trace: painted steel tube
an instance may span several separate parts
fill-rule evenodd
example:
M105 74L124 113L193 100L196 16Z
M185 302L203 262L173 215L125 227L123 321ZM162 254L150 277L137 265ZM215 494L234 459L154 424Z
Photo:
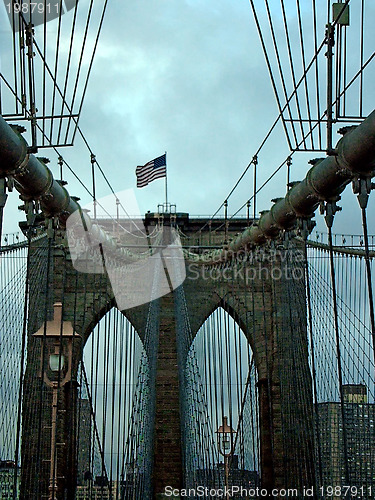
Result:
M341 167L335 156L329 156L315 165L312 169L310 169L306 176L308 184L310 187L320 200L334 200L342 193L346 186L351 180L354 174L351 170Z
M327 157L316 163L308 172L304 180L293 186L284 198L275 203L271 209L261 215L258 226L247 229L228 245L228 252L221 252L221 260L227 259L226 255L233 255L242 248L252 247L263 244L268 239L275 239L280 235L281 231L293 228L298 217L311 217L322 201L329 201L336 200L353 178L363 175L368 176L375 176L375 111L373 111L361 124L347 132L337 145L337 155ZM209 259L205 256L206 265Z
M356 173L359 173L363 175L369 175L370 172L375 169L375 109L359 126L354 128L343 137L340 141L337 148L338 152L338 160L342 166Z
M0 114L0 170L2 173L10 173L9 166L11 166L15 170L23 161L26 157L27 153L27 143L20 134L12 129Z
M225 250L211 254L211 259L225 260L242 248L259 246L269 239L276 239L282 230L292 229L298 217L311 217L321 201L327 201L336 199L352 179L360 175L373 176L375 167L375 110L360 125L347 132L337 145L337 156L330 156L315 164L306 175L305 179L291 188L286 197L278 201L271 210L261 215L258 226L253 226L245 231L229 244ZM27 159L27 145L21 136L17 133L0 116L0 172L4 175L14 174L17 188L25 199L40 199L42 207L48 216L58 216L64 224L69 215L80 207L70 196L68 192L55 180L47 167L32 155ZM205 255L201 258L202 263L210 263L210 256ZM102 230L98 228L99 232L98 237L107 240ZM191 255L192 260L197 261L196 256Z
M16 189L20 192L21 198L27 201L33 199L40 200L41 206L44 212L47 217L59 217L61 223L65 224L67 217L79 208L78 202L71 198L67 190L57 181L53 177L52 173L47 166L33 155L27 156L27 144L21 135L12 129L0 115L0 173L3 175L13 175Z
M275 203L271 209L272 215L274 220L278 222L279 227L285 230L291 229L295 222L295 212L292 207L289 200L289 193L285 196L286 197Z
M58 217L60 222L64 227L69 216L75 212L79 215L80 206L69 194L67 190L54 178L52 173L44 163L33 155L27 155L27 143L19 133L13 130L0 115L0 175L12 175L14 179L14 185L24 201L39 200L45 217ZM132 254L129 250L118 247L117 241L113 239L87 216L84 217L86 226L94 242L100 243L107 249L115 253L126 262L136 262L143 256Z
M258 226L266 238L276 237L281 230L291 228L298 217L310 217L318 207L320 201L330 201L340 195L353 178L359 175L375 175L375 110L360 125L345 134L338 144L337 151L337 156L330 156L315 164L309 171L305 179L291 188L286 197L280 200L267 212L261 215ZM246 230L245 238L240 238L243 244L252 244L252 233ZM232 245L237 249L239 237Z
M293 224L296 217L311 217L314 213L319 204L320 199L317 193L313 190L309 184L307 176L306 178L296 185L289 191L288 196L289 205L290 205L294 213L294 217Z

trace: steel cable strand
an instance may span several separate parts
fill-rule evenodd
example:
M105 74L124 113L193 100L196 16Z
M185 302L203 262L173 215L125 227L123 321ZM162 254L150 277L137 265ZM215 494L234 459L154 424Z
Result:
M285 100L288 100L287 89L286 84L282 67L279 50L278 49L275 32L274 30L273 23L268 0L265 0L265 3L267 14L271 35L278 68ZM296 132L294 127L294 123L289 103L287 105L287 110L291 123L292 131L294 138L296 144L297 140ZM289 138L288 143L290 142L290 150L291 148L291 142ZM290 49L289 45L288 47L289 51ZM280 112L280 106L279 109Z
M292 246L291 257L287 260L287 264L290 268L292 279L288 279L288 293L290 296L290 304L297 304L297 310L306 311L306 317L305 312L297 318L297 338L295 344L295 349L300 360L305 360L307 364L302 366L301 376L299 379L299 390L302 397L302 408L303 414L301 419L305 422L310 422L310 425L304 427L304 433L306 445L305 454L307 473L310 478L310 482L309 486L316 490L317 482L317 476L315 468L316 459L318 454L318 466L321 455L320 438L318 434L310 435L317 412L315 365L315 356L314 359L314 369L310 371L310 366L308 362L309 352L307 325L308 318L312 318L306 301L305 288L307 284L306 279L306 265L303 256L303 262L301 266L301 255L300 250Z
M301 55L303 66L304 83L305 91L306 102L308 115L308 120L310 128L310 135L311 139L312 149L314 149L314 144L312 130L312 124L309 93L308 87L308 83L306 67L306 61L305 54L304 41L302 21L300 5L300 0L297 0L297 5L298 21L300 40L301 51Z
M350 484L350 477L348 457L348 447L347 432L345 411L344 404L343 382L342 377L341 355L340 344L340 340L338 318L337 303L336 284L335 269L333 253L332 230L331 225L328 224L329 251L330 261L330 268L332 291L334 314L335 335L336 341L336 346L337 364L339 381L340 401L341 414L343 430L344 457L345 461L344 467L345 473L346 484Z
M311 361L311 367L313 386L313 399L315 422L315 433L317 445L318 465L318 476L319 480L318 487L322 486L322 449L320 435L320 422L318 408L318 394L317 390L316 367L315 354L314 331L312 315L311 293L310 286L310 278L308 254L307 238L305 239L303 248L304 254L304 265L305 281L306 293L305 295L307 306L309 330L309 346Z
M54 73L53 82L57 82L58 65L59 55L60 40L61 30L62 8L62 0L59 0L60 5L59 8L58 24L57 31L56 43L55 58ZM56 93L56 87L54 86L52 95L51 116L54 116L55 103ZM52 144L53 128L53 117L50 126L50 134L49 139Z
M290 150L293 150L289 136L288 131L283 113L283 111L278 93L277 88L272 69L264 39L263 35L259 21L254 3L254 0L249 0L253 13L259 37L262 47L270 77L272 86L275 96L279 112L279 117L280 115L282 121L285 134L288 144Z
M292 50L286 13L285 4L284 0L281 0L281 5L283 21L284 28L287 45L288 52L289 66L290 71L294 88L296 88L296 80ZM298 95L298 91L296 94L296 104L299 121L300 126L302 135L304 134L302 121L301 108ZM315 53L317 53L317 42L315 45ZM297 140L295 137L295 141L297 145Z
M289 352L291 348L291 341L288 345L288 326L286 323L285 315L280 312L284 307L284 303L279 311L278 293L281 281L279 280L273 280L271 285L272 287L272 316L274 319L274 343L277 347L277 368L273 370L274 377L278 377L280 388L280 427L279 434L283 444L282 451L283 475L282 479L284 487L291 487L290 481L298 476L298 470L291 470L290 463L296 464L297 460L292 454L296 452L298 455L299 449L295 435L295 430L297 426L292 409L295 404L295 398L291 397L294 391L290 385L291 381L294 382L294 375L290 360L293 355ZM281 263L281 258L278 262L276 255L274 258L269 259L269 266L273 270L277 264ZM282 297L286 291L282 289ZM277 319L281 315L281 321ZM273 461L275 454L273 451ZM270 251L274 250L273 247Z
M332 337L329 337L327 342L327 335L321 338L317 348L325 347L326 351L330 355L331 365L330 365L326 361L318 373L324 374L326 378L328 388L330 386L329 382L335 380L338 384L337 374L337 370L335 367L334 354L335 350L334 329L333 309L331 303L326 305L322 304L321 297L327 297L330 295L325 295L325 291L323 291L319 288L314 287L313 282L310 290L316 291L315 296L312 300L313 309L314 313L314 317L318 317L319 323L315 321L315 332L323 331L332 333ZM327 319L329 319L329 328L327 328ZM330 366L330 372L327 369L327 365ZM333 398L333 392L331 396Z
M42 469L43 452L42 445L42 426L43 404L45 403L47 396L47 392L45 387L43 378L41 378L39 383L37 420L38 424L37 429L37 440L36 463L36 493L35 491L36 496L44 494L40 489L41 487L40 472ZM47 323L49 305L50 287L52 260L52 253L55 242L54 235L49 237L48 236L47 255L47 264L45 286L44 294L45 296L44 303L42 308L44 313L43 336L42 341L41 352L41 366L45 366L46 355Z
M255 288L253 280L250 280L250 288L248 285L247 281L244 289L245 295L245 302L247 305L250 300L250 305L249 312L252 318L251 326L249 323L250 319L248 314L246 314L246 325L249 336L252 334L253 339L255 339L256 332L255 317ZM257 470L260 471L260 452L259 448L260 444L259 435L259 428L258 424L259 420L258 418L259 410L258 406L259 402L259 394L257 390L257 386L255 386L254 390L256 398L255 408L256 410L256 420L251 419L251 425L252 431L254 426L254 422L256 422L256 428L257 440L256 438L257 454L255 451L255 445L253 440L252 444L254 460L254 465L256 462L256 456L258 463ZM252 353L250 338L248 338L249 345L248 354L248 363L249 367L251 366L250 353L250 349ZM257 367L254 363L255 378L258 382L258 374ZM250 266L250 260L251 258L250 255L244 264ZM253 417L253 406L251 406L251 414Z
M59 143L61 132L63 118L62 117L64 110L64 105L66 101L66 95L69 77L71 61L73 49L73 44L76 24L78 8L78 2L75 3L72 24L71 33L69 45L68 59L66 68L64 86L63 91L61 108L60 115L61 115L58 132L57 139L56 143ZM72 112L69 113L72 114Z
M78 85L81 70L82 66L84 52L85 50L90 21L91 21L91 17L93 6L93 1L95 0L90 0L90 3L86 21L82 44L79 59L77 72L75 80L72 99L71 107L73 110L75 101ZM70 124L71 120L69 118L68 122L65 137L65 142L67 142L68 133L69 133Z
M360 333L360 326L363 330L367 330L370 334L372 332L368 327L352 309L344 302L342 298L338 294L337 301L337 305L340 312L340 317L344 316L348 323L351 328L359 333ZM319 281L320 285L324 285L323 292L324 294L328 294L329 290L329 286L328 284L321 275L317 275L317 282ZM347 343L349 345L355 345L359 348L363 348L362 347L357 338L353 335ZM373 364L373 362L367 354L367 361ZM350 319L352 315L355 319ZM368 341L366 345L371 345ZM348 329L349 333L351 332L351 329ZM364 337L362 334L362 338Z

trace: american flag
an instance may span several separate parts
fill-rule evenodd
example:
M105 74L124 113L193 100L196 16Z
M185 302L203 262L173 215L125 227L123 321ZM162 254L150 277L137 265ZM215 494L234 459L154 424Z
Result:
M161 156L150 161L142 166L137 166L136 170L137 182L137 187L140 188L144 187L154 180L159 178L166 177L166 154Z

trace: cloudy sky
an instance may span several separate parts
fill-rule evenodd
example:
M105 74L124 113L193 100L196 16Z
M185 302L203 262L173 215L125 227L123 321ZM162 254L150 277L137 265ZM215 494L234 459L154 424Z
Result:
M278 114L278 111L249 0L139 0L132 2L109 0L81 117L80 125L91 147L115 190L136 189L135 167L167 152L169 202L177 204L177 210L191 214L212 215L223 201L253 156ZM281 124L274 132L259 156L258 181L259 186L290 153ZM61 149L61 153L84 183L91 189L91 171L90 154L77 136L74 147ZM145 188L136 190L136 196L142 212L156 210L157 204L164 201L164 180L158 180ZM286 169L284 168L259 195L257 205L259 210L270 208L270 199L285 194ZM251 168L229 201L229 212L234 213L252 195L253 187ZM298 81L302 71L295 6L287 1L293 48L297 53L295 69ZM302 1L307 60L313 55L311 3ZM301 180L309 168L307 160L323 154L298 153L293 156L292 180ZM318 0L318 39L323 40L327 13L327 0ZM69 192L81 197L83 204L89 202L89 196L71 175L66 171ZM285 63L287 57L282 35L282 18L276 8L273 12L276 34ZM1 5L1 38L4 48L10 39L10 29L5 10ZM337 232L348 231L348 219L356 233L354 212L357 206L353 205L344 223L337 222ZM46 150L40 153L51 157L50 169L59 178L56 155ZM98 175L97 198L109 195L109 189ZM68 52L69 29L62 39L60 61ZM257 1L259 18L265 27L266 15L263 2ZM324 54L322 50L320 62L322 87L325 87ZM7 68L9 61L6 51L2 49L1 68ZM52 38L57 29L57 21L50 21L47 26ZM64 26L69 27L72 21L73 10L64 16ZM7 210L13 213L18 202L14 194ZM80 0L81 12L88 9L89 0ZM41 37L43 28L36 27L36 38ZM353 14L352 33L358 28ZM265 32L266 41L271 48L270 34ZM99 17L97 12L92 23L97 26ZM286 71L287 84L291 79L290 72ZM365 109L365 115L371 111L371 105ZM6 221L6 231L13 230ZM92 30L91 41L96 33Z

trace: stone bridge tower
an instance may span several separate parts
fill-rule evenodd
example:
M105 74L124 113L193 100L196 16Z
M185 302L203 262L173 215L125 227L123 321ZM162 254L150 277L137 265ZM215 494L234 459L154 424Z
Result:
M304 306L294 310L289 304L305 294L303 261L296 265L300 272L292 283L284 272L288 264L287 252L267 249L259 260L246 262L244 275L233 266L226 268L232 279L218 279L214 273L203 274L195 265L187 265L187 277L181 288L160 299L159 342L156 378L156 399L153 485L156 499L167 484L181 489L183 482L181 439L181 423L177 361L176 335L179 327L178 297L182 290L185 296L193 336L216 308L223 307L237 321L251 345L258 373L259 401L260 454L262 487L287 487L288 479L292 485L298 470L300 484L314 484L314 458L311 384L308 361L307 324ZM42 253L47 263L49 254L51 264L32 274L34 282L30 285L40 293L31 295L27 363L23 407L22 464L30 464L22 469L21 500L29 500L38 487L40 498L48 499L52 469L56 468L56 500L74 498L76 468L75 435L77 408L77 372L84 345L94 327L115 303L110 282L105 275L79 273L73 268L64 232L57 232L54 239L42 238L33 243L31 265L37 266ZM192 220L185 214L178 214L175 222L183 235L182 245L203 247L222 244L225 238L246 228L249 222L243 219L233 220L221 230L224 220L213 220L208 226L198 219ZM73 359L63 389L56 392L53 386L53 375L46 363L57 341L50 333L58 320L53 304L63 303L61 327L56 336L65 353L72 349ZM146 327L147 309L146 305L122 311L142 338ZM286 375L296 368L304 373L303 386L297 394ZM300 445L299 464L296 453L288 454L288 436L295 434ZM148 214L144 222L148 229L158 223L158 214ZM52 438L56 445L55 457L50 454ZM46 349L42 350L40 338L47 336ZM51 383L47 384L40 374L45 371ZM43 391L42 405L36 395Z

